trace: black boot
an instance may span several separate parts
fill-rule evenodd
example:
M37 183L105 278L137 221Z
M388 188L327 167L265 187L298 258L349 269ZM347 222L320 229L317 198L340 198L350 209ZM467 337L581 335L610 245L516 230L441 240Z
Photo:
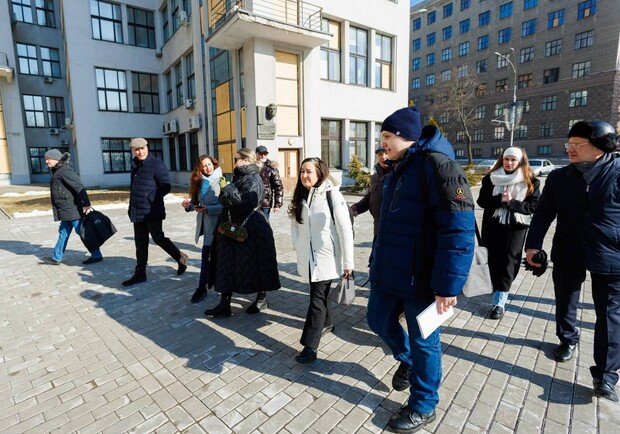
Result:
M255 302L250 305L245 311L249 314L253 314L258 313L263 310L267 308L268 308L268 303L266 299L266 292L258 292L257 295Z
M222 294L220 301L218 305L211 309L207 309L204 313L206 316L221 317L231 317L231 294Z
M145 282L147 279L145 274L134 274L131 278L122 282L123 287L124 286L129 286L140 283Z
M195 291L195 292L191 298L191 303L197 303L199 302L206 297L207 293L207 291L206 287L198 287Z

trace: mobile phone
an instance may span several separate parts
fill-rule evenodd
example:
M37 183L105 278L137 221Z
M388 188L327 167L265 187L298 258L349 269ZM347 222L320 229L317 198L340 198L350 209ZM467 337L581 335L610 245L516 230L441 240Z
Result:
M194 209L199 210L204 209L205 207L201 205L197 205L199 206L195 206Z

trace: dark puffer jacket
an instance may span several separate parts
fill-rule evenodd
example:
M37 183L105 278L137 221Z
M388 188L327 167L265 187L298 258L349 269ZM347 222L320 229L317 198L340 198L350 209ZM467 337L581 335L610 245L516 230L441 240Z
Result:
M366 194L361 200L354 204L358 214L361 214L369 210L374 219L374 235L376 236L378 228L381 208L383 187L385 178L390 171L390 167L384 168L379 164L376 164L375 169L375 173L371 175L370 186Z
M147 220L163 220L166 216L164 202L164 198L171 190L171 184L167 168L163 162L149 154L145 160L141 161L134 157L131 163L131 188L128 214L132 223Z
M53 174L50 183L50 190L54 221L69 221L81 219L83 215L82 208L91 206L87 192L80 180L77 174L69 164L70 160L70 153L64 153L58 164L51 170Z
M261 204L261 208L282 208L283 198L283 186L280 175L275 163L269 160L267 160L263 165L260 173L264 186L264 192L265 190L264 198Z

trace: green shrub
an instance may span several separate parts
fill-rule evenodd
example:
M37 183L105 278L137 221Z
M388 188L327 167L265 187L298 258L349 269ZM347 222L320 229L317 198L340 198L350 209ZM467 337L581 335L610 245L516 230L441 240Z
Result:
M467 165L469 166L464 167L468 182L471 187L473 187L479 184L484 175L479 173L475 173L475 166L471 165Z
M360 192L366 190L370 185L370 179L371 175L369 171L363 167L361 162L355 154L351 158L348 169L348 177L352 179L355 183L350 190L353 192Z

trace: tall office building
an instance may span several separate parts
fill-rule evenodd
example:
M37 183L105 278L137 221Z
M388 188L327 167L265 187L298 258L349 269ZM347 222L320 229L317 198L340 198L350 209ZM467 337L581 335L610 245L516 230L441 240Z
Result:
M267 146L273 159L278 161L288 189L293 188L301 158L318 155L328 162L336 177L342 177L353 153L371 167L381 119L407 102L408 81L409 4L402 0L356 0L354 8L350 2L283 0L138 0L126 1L11 0L0 3L0 182L19 184L45 182L50 178L42 156L50 147L68 151L86 186L107 186L128 184L131 154L128 144L131 137L146 137L151 152L165 161L175 183L186 184L194 162L203 153L218 157L225 173L231 173L235 151L241 147Z
M428 0L411 8L411 31L410 98L427 118L431 115L439 122L453 144L458 158L467 158L464 131L457 122L433 108L436 97L432 91L458 75L467 75L477 81L478 87L474 100L473 153L474 158L495 158L509 145L510 133L501 122L516 90L516 98L523 111L520 124L514 131L514 144L525 148L530 157L565 158L564 145L569 128L578 120L603 119L618 128L620 119L620 8L616 0L525 0L503 1L477 0Z

